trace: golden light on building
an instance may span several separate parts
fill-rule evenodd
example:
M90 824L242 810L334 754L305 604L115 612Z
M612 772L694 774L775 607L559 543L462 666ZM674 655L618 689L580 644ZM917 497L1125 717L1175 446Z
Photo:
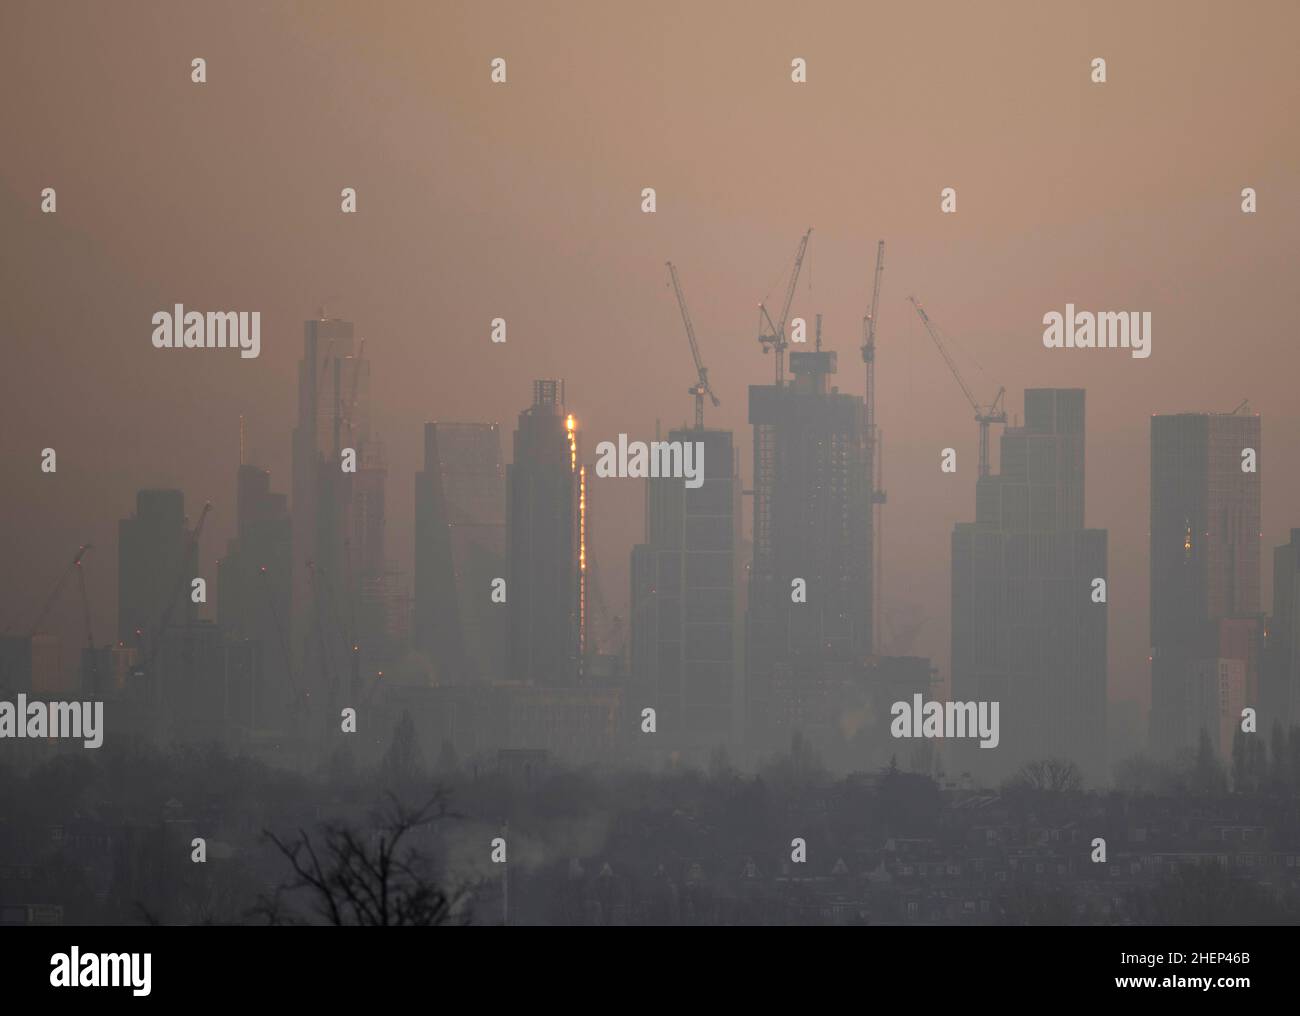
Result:
M578 539L579 561L578 630L579 654L580 660L585 653L587 646L586 611L587 590L586 535L586 467L582 466L578 471Z
M569 414L566 419L566 428L568 435L571 463L571 471L576 471L576 421L573 415Z

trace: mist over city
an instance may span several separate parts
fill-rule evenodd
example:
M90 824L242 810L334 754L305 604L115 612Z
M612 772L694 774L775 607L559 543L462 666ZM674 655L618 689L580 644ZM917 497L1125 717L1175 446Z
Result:
M0 924L15 926L1265 926L1300 920L1300 492L1293 269L1300 222L1293 4L917 4L609 3L36 4L22 0L0 12L0 311L8 367L0 376ZM64 986L87 986L76 956L54 967Z

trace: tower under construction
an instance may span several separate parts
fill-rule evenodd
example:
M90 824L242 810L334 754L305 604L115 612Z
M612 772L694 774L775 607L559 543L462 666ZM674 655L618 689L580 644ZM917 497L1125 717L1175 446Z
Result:
M783 745L791 730L821 726L821 720L807 711L829 700L824 687L838 682L873 653L871 557L872 535L872 465L863 398L839 392L829 381L836 372L836 353L820 349L789 354L791 383L749 387L749 421L754 427L753 549L747 622L747 706L751 747Z

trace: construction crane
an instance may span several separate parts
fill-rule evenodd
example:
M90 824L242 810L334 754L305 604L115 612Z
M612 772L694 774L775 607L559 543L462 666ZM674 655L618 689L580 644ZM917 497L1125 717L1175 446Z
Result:
M863 320L863 341L861 352L866 368L866 422L869 430L875 427L875 386L874 367L876 319L881 281L884 265L884 257L885 241L879 240L877 251L877 257L870 308Z
M85 628L88 647L92 650L91 664L93 681L97 691L97 666L93 656L94 645L88 598L82 568L82 562L86 553L93 548L92 544L80 545L72 560L59 577L54 587L43 603L35 619L26 632L26 638L30 640L39 632L41 626L73 573L77 573ZM4 631L8 631L11 625L7 625Z
M989 425L993 423L1006 424L1007 415L1002 402L1006 389L1000 386L994 400L985 407L981 406L962 377L955 363L935 327L921 305L913 295L909 298L926 329L975 412L975 419L980 427L979 450L979 478L986 478L989 474Z
M720 406L720 401L713 392L709 381L707 368L703 363L693 326L675 266L671 261L666 263L679 307L697 372L697 382L686 391L695 398L695 429L702 430L704 425L704 396L708 395L714 407Z
M213 505L209 500L204 505L194 530L191 534L184 552L176 582L166 602L163 613L153 635L143 670L148 675L152 675L153 664L161 647L164 635L169 625L176 603L181 599L187 579L192 578L189 574L189 563L198 545L204 525Z
M785 367L785 349L788 344L785 333L788 317L812 230L811 226L802 237L796 255L787 290L779 324L773 322L764 304L760 302L759 309L760 319L759 323L760 331L758 339L765 354L772 348L776 354L775 372L776 386L784 385Z
M873 586L872 633L874 642L880 638L882 571L882 513L880 507L887 499L883 486L883 470L882 437L876 425L875 365L876 327L880 290L884 266L885 240L878 241L876 264L870 308L863 320L863 341L861 352L865 367L865 410L869 452L874 476L868 478L871 484L871 500L873 515L873 539L872 556Z
M44 602L35 619L27 631L27 638L31 637L37 633L46 617L74 572L80 572L82 560L86 552L92 548L91 543L80 546L71 562L60 576L52 590Z

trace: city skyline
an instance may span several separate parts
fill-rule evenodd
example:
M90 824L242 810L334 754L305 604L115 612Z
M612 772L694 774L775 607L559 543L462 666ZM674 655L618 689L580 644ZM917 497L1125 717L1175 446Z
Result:
M1300 925L1300 510L1299 289L1291 280L1300 221L1296 0L1121 0L960 2L507 0L0 2L0 406L0 926L23 926L12 991L110 990L187 1004L194 995L340 1005L406 959L347 947L226 952L195 948L178 926L873 927L879 979L936 986L938 1004L1150 988L1205 991L1281 985L1285 948L1268 927ZM908 928L967 927L940 960ZM1040 927L1111 927L1063 950Z
M1116 479L1089 487L1088 519L1111 534L1110 698L1146 702L1149 680L1147 542L1148 452L1148 414L1229 409L1246 396L1269 420L1270 454L1284 458L1300 439L1284 371L1264 369L1284 350L1297 296L1280 276L1300 215L1285 167L1296 163L1294 137L1251 125L1283 122L1300 97L1278 33L1261 33L1212 8L1193 27L1172 6L1063 12L1048 25L1027 4L1005 22L954 9L926 55L884 51L867 67L832 12L814 12L789 44L706 9L686 37L671 6L638 41L623 39L611 14L588 8L583 18L462 12L435 26L413 9L410 24L367 26L347 7L323 5L305 22L269 8L244 40L209 11L140 28L141 14L47 12L24 49L6 34L7 67L40 85L48 116L33 119L15 92L3 100L20 139L0 173L0 200L15 252L1 280L19 370L0 380L9 415L0 453L13 492L0 524L20 525L19 505L41 504L43 524L30 540L5 542L0 564L38 590L54 581L71 546L108 546L140 487L175 487L215 504L205 536L205 568L234 533L235 511L221 496L238 461L238 416L245 416L250 455L290 491L292 393L303 319L320 306L357 323L375 358L376 418L391 468L389 556L409 562L422 423L431 418L509 422L533 377L566 376L593 442L625 432L643 440L690 418L693 371L662 261L679 264L720 406L708 421L743 434L746 387L769 380L772 364L755 343L758 300L775 301L798 235L816 226L794 313L824 316L827 345L849 360L868 301L876 238L890 241L879 328L879 424L885 435L884 606L924 617L912 649L948 671L948 532L967 517L976 428L904 298L913 293L987 370L970 374L981 399L1034 386L1084 386L1094 407L1089 444L1093 475ZM260 357L151 348L151 315L176 303L262 310ZM1067 304L1153 311L1153 356L1042 348L1040 317ZM622 600L629 576L622 551L641 531L637 485L597 479L595 488L614 521L595 535L612 595ZM1261 509L1266 548L1287 541L1300 479L1272 469ZM112 567L92 552L86 570L97 632L111 629ZM200 144L155 150L152 125L114 128L113 102ZM868 25L872 36L926 37L916 14L885 8ZM491 47L528 54L496 93L481 68ZM127 35L150 40L136 59L109 71L95 47ZM192 87L185 54L201 38L211 47L209 83ZM795 44L810 61L808 93L788 88L788 51ZM0 588L0 615L27 617L24 587ZM647 131L701 155L700 171L648 142ZM1104 48L1113 74L1105 87L1087 82L1087 60ZM333 53L329 69L302 58L296 32ZM42 447L60 450L57 479L33 468ZM1194 170L1181 154L1211 126L1220 144L1199 148ZM939 448L959 450L956 477L938 473ZM357 187L358 214L339 214L339 189ZM1259 190L1259 215L1240 213L1241 187ZM958 189L958 213L939 213L940 188ZM656 215L639 212L641 187L659 189ZM41 215L38 194L56 186L60 211ZM979 154L990 145L1019 170L1009 174ZM616 86L593 91L563 61ZM904 110L873 100L884 91L912 96ZM490 343L493 318L509 321L508 342ZM240 158L238 138L261 146L265 159ZM1264 5L1261 20L1288 20L1288 8ZM81 621L60 608L70 641ZM41 40L58 37L69 47L51 55ZM1268 605L1272 558L1260 564ZM856 371L841 389L861 393ZM61 298L73 279L81 299Z
M972 504L976 508L977 527L959 524L954 531L954 541L958 541L964 529L979 532L978 522L988 524L996 528L1002 526L1009 534L1023 529L1030 533L1061 529L1069 536L1069 530L1082 526L1084 497L1084 413L1083 413L1083 390L1026 390L1025 405L1036 407L1037 417L1027 415L1024 426L1004 425L1001 435L1002 455L999 456L999 470L976 482ZM1209 599L1211 607L1207 616L1210 624L1241 624L1249 617L1258 617L1261 623L1248 631L1225 628L1222 633L1201 633L1196 619L1200 616L1195 609L1181 620L1183 630L1177 640L1190 666L1203 658L1211 661L1216 656L1242 659L1246 676L1232 679L1236 690L1230 698L1233 709L1240 710L1246 704L1260 710L1266 728L1277 718L1285 724L1291 717L1278 714L1273 707L1277 701L1289 701L1297 694L1291 686L1294 676L1289 664L1275 662L1269 666L1262 659L1264 649L1262 622L1266 616L1258 607L1265 591L1259 588L1259 571L1260 571L1260 557L1271 556L1260 550L1256 539L1256 548L1248 553L1244 564L1238 563L1238 552L1233 549L1230 540L1226 551L1215 551L1216 541L1209 541L1208 545L1211 576L1224 574L1226 578L1211 578ZM196 543L211 510L211 502L206 502L196 525L191 515L183 514L184 491L143 489L137 495L137 514L122 522L118 551L121 562L133 564L133 572L119 569L122 582L118 603L118 645L122 645L122 631L126 630L121 627L127 625L134 629L134 643L140 648L136 659L142 673L151 670L156 651L154 644L160 640L159 647L164 651L159 655L160 660L168 660L165 630L154 630L153 622L145 616L150 611L141 604L148 599L151 603L161 598L148 592L154 586L170 585L171 566L183 558L193 560L196 557ZM270 678L270 692L260 693L265 695L265 700L259 696L255 711L251 704L239 704L238 708L250 719L256 710L264 724L269 716L272 727L286 716L283 703L300 694L299 682L309 691L313 686L306 673L314 666L317 682L333 680L333 690L327 692L333 705L323 716L327 728L334 708L343 701L357 700L362 691L369 693L369 683L375 677L374 666L394 666L405 644L402 640L391 641L386 628L373 628L364 638L349 630L337 629L347 611L347 595L322 607L317 605L317 594L312 584L320 573L313 558L311 567L305 569L305 577L307 578L307 603L298 603L295 593L292 612L284 611L284 617L323 609L328 633L326 641L337 641L340 638L349 643L356 640L357 642L365 642L365 653L358 654L359 645L343 646L341 660L346 660L346 664L337 661L324 642L314 643L312 640L324 634L314 624L309 631L305 629L299 634L290 654L295 656L293 667L279 677ZM1207 527L1206 536L1223 524L1215 520L1227 510L1218 501L1207 501L1204 491L1222 489L1223 480L1205 480L1205 464L1196 467L1195 448L1199 447L1203 459L1210 455L1213 468L1223 471L1229 482L1240 471L1253 493L1254 514L1239 517L1239 511L1232 509L1231 519L1237 530L1243 527L1253 533L1257 524L1259 492L1262 485L1256 454L1262 454L1260 415L1251 412L1247 400L1233 411L1219 414L1180 414L1175 416L1152 415L1151 447L1168 446L1173 425L1209 428L1211 435L1222 431L1226 435L1216 443L1201 436L1199 444L1193 436L1191 453L1194 456L1182 465L1182 460L1171 456L1172 452L1161 458L1167 464L1152 476L1178 475L1174 469L1183 470L1193 468L1192 478L1169 487L1168 496L1186 497L1189 489L1192 500L1188 509L1187 525L1192 526L1192 515L1196 515L1195 527L1198 529L1203 525ZM622 701L622 708L634 713L640 707L632 698L638 695L651 699L662 693L662 686L656 688L657 677L648 685L644 683L645 672L639 678L629 643L603 646L593 643L582 650L586 638L588 599L584 585L577 601L576 613L571 615L576 625L581 617L581 629L575 628L571 635L574 647L569 656L573 662L573 674L566 678L554 663L546 665L536 675L520 674L512 664L481 672L473 681L467 678L467 674L446 669L447 650L443 649L440 652L429 642L430 631L423 629L416 619L434 616L429 613L430 607L420 608L405 589L391 588L374 596L380 597L373 605L381 617L390 615L395 610L416 610L410 621L414 628L415 641L408 647L429 651L429 656L423 664L429 666L425 679L442 686L477 683L499 683L504 685L522 681L525 684L553 685L558 688L576 688L588 684L581 670L590 657L601 651L614 652L622 659L618 667L627 668L605 675L606 680L596 682L603 687L622 686L629 697ZM723 694L721 701L732 700L727 709L737 713L730 721L712 724L713 735L722 744L745 745L750 753L779 744L782 738L795 730L808 734L810 731L816 732L819 724L804 711L808 703L795 699L789 699L789 689L800 689L807 677L799 669L798 663L791 672L787 667L785 679L788 685L785 701L778 705L770 693L771 676L756 676L754 661L781 660L784 649L773 653L773 646L755 653L752 649L743 653L744 675L729 695ZM565 384L562 380L533 382L533 405L518 416L522 431L515 434L517 450L520 434L533 434L540 421L555 418L555 449L551 452L542 451L543 445L537 445L538 437L542 435L542 431L536 431L538 437L526 437L524 446L530 459L540 453L539 465L554 458L562 473L574 484L570 507L561 510L572 513L573 537L576 540L587 515L585 506L580 514L575 512L580 502L584 504L588 473L591 474L588 451L582 447L580 436L583 429L566 403ZM828 412L827 421L844 418L844 410L857 415L850 429L857 437L849 441L857 441L860 449L865 448L865 431L861 397L838 394L838 388L830 386L829 380L835 377L835 351L801 351L796 348L792 357L790 379L779 390L770 386L755 386L750 417L754 420L753 438L756 441L768 418L775 420L772 401L780 391L786 399L800 399L800 392L803 392L803 398L812 397L816 402L824 402L826 406L839 405L836 400L846 399L843 410ZM285 496L269 493L269 487L274 483L269 471L242 462L236 475L234 500L244 521L240 523L244 542L256 545L260 541L250 532L259 521L263 526L268 525L271 527L268 545L265 535L261 541L264 551L278 558L282 568L289 556L283 545L292 531L294 546L302 537L291 521L298 514L289 506L288 518L284 518ZM300 385L300 397L302 398L303 419L316 419L316 429L323 434L333 433L332 444L340 444L342 431L346 428L354 436L349 438L353 443L356 443L360 448L368 431L362 415L357 410L357 390L365 392L368 401L368 385L350 383L352 407L350 410L343 403L346 401L341 395L343 379L348 376L348 370L360 370L353 366L353 323L337 319L307 319L305 326L308 352L313 348L313 337L320 333L323 326L328 326L328 334L337 334L347 346L347 359L337 369L331 369L335 388L340 388L333 401L335 408L325 413L313 408L318 395L313 395L312 392L319 392L319 386L312 384ZM1188 728L1177 739L1157 733L1174 721L1152 711L1147 723L1152 735L1147 739L1131 740L1121 748L1121 755L1127 755L1135 748L1150 751L1169 758L1174 748L1192 748L1197 725L1203 725L1212 712L1218 720L1211 739L1216 751L1224 758L1229 754L1232 727L1235 725L1228 714L1211 705L1209 699L1195 697L1206 694L1204 691L1192 696L1198 704L1180 722ZM461 524L474 522L469 515L485 513L488 520L498 511L506 516L505 533L510 534L508 499L517 495L509 494L513 484L510 478L516 463L506 463L489 453L481 438L477 455L487 455L485 463L489 472L498 472L496 486L483 488L483 480L475 480L476 469L470 469L462 483L468 483L462 495L468 499L459 510ZM164 614L164 624L173 630L182 630L193 624L201 639L218 637L217 628L228 628L232 634L239 634L239 623L222 622L222 614L235 616L236 604L245 591L251 588L249 576L242 574L233 577L233 585L224 587L220 584L215 584L211 607L195 610L193 604L186 602L185 608L176 614ZM1104 718L1099 725L1090 721L1090 733L1082 733L1079 731L1059 730L1053 735L1049 729L1018 743L1012 738L1013 751L1008 755L1005 751L995 769L1004 777L1020 765L1040 755L1050 746L1064 749L1066 742L1097 748L1097 737L1114 741L1116 731L1108 726ZM242 662L243 667L260 668L261 681L283 669L274 661L287 647L284 643L290 627L287 624L281 630L274 630L265 616L259 618L260 631L253 635L260 642L261 664L252 664L251 662ZM476 430L490 438L488 444L496 444L497 425L484 423L426 423L426 473L439 460L430 457L440 428L447 435L443 440L466 440L466 437L455 438L454 435L468 435ZM1063 751L1065 757L1072 757L1088 775L1089 782L1101 786L1109 778L1111 768L1122 759L1116 757L1107 758L1104 750L1096 757L1083 758L1086 752ZM986 690L981 682L970 683L967 679L957 689L948 681L941 680L937 686L940 689L946 689L949 698L1016 699L1008 685L999 694L980 695L977 693ZM1101 531L1101 556L1098 559L1099 564L1084 564L1084 571L1070 572L1077 581L1066 583L1072 587L1078 585L1081 593L1094 579L1091 574L1083 575L1088 570L1108 579L1108 562L1105 548L1105 531ZM1080 713L1079 706L1092 692L1085 693L1082 687L1074 687L1075 680L1065 679L1062 694L1075 704L1060 714L1059 720L1073 716L1068 722L1078 724ZM813 472L808 472L804 486L819 490L824 485L817 470L825 469L802 451L790 463L806 471L812 468ZM681 729L695 728L701 717L692 716L689 720L672 703L687 690L687 683L682 683L678 692L670 693L664 703L658 703L667 709L668 715L687 725ZM460 565L455 566L455 597L464 602L474 597L489 600L493 594L489 588L470 590L460 579ZM385 488L387 477L382 473L374 480L374 490L370 497L378 497L380 516L369 524L371 528L377 527L376 531L383 537ZM754 586L754 576L749 577L749 589L745 601L748 603L748 608L754 621L748 622L755 630L766 632L772 627L772 622L757 620L766 608L759 608L759 614L753 614L755 589L759 587ZM795 431L775 439L774 449L788 444L798 450L805 442L812 441L808 448L818 447L821 438L815 438L811 430L807 436L795 436ZM63 688L73 690L82 679L98 683L98 674L88 678L74 663L72 680L68 679L69 661L64 660ZM321 475L333 491L336 481L325 476L339 468L332 463L337 449L319 453ZM847 656L833 652L826 659L881 658L887 664L888 653L876 652L873 654L861 644ZM355 492L349 493L352 487L338 488L339 506L331 510L350 515ZM876 679L894 689L909 688L905 680L897 685L901 675L885 669L876 673ZM668 436L678 440L686 439L692 433L704 438L710 434L725 436L728 442L732 440L730 432L682 429ZM1078 663L1081 671L1105 673L1109 662L1104 653L1099 662L1091 657ZM633 481L645 487L647 511L657 498L662 503L663 493L650 497L652 491L662 489L664 481ZM474 634L473 629L482 623L466 619L453 622L464 628L454 635L455 638L470 637L481 641L483 634ZM234 562L237 570L241 540L233 540L226 554L218 563L223 568ZM777 558L786 560L785 570L789 570L790 556L796 546L788 543L789 538L777 541ZM870 593L862 601L855 613L860 614L864 633L870 630ZM359 583L350 593L357 601L350 609L353 611L366 598L361 574L353 576L350 570L346 574ZM397 571L414 577L422 567L418 560L397 561ZM449 514L449 506L436 509L442 520L435 527L452 529L458 524ZM786 523L779 522L774 534L786 531L780 527L789 526L796 518L791 513L797 504L793 501L783 510L776 511L778 519L784 514L790 516ZM329 553L333 542L338 536L329 536L323 531L317 536L318 553ZM511 575L504 544L496 553L496 570ZM424 498L425 512L434 511L433 488L426 487L427 493L417 495L417 516L419 512L420 499ZM848 708L824 688L807 693L831 697L824 700L832 704L832 711ZM870 469L866 457L857 462L857 465L850 465L850 473L861 473L864 484ZM674 731L673 743L694 743L696 750L703 749L706 743L697 736L685 738L685 740L679 740L679 733ZM734 526L733 546L739 550L741 534L737 520L728 512L728 526ZM1224 646L1232 647L1212 653L1207 648L1204 651L1199 647L1207 639L1217 642L1222 640ZM816 418L816 414L810 416L808 409L795 411L792 418L804 421L798 424L799 428ZM92 667L111 667L107 657L97 653L88 660ZM134 535L138 531L143 534L159 533L168 527L175 531L171 540L175 545L169 549L163 535ZM988 775L992 770L984 770L982 766L957 762L957 756L949 756L948 765L970 765L971 770ZM1157 677L1158 668L1153 659L1162 654L1153 645L1152 687L1159 687L1159 678ZM1163 518L1171 511L1152 501L1152 519ZM623 549L630 561L635 576L635 558L641 548L630 546ZM1039 726L1050 714L1041 712L1045 708L1041 702L1033 706ZM398 683L410 683L409 656L402 659L405 682L400 677ZM1014 484L1028 482L1022 499L1010 496L1016 488ZM512 640L517 638L515 622L509 621L503 627ZM1241 461L1249 445L1252 468L1247 472ZM630 610L632 630L629 632L635 638L638 612L635 609ZM466 452L458 453L461 470L466 469L473 459L466 459ZM479 579L488 578L484 560L476 566ZM1166 714L1171 707L1168 705L1169 693L1166 692L1163 698L1157 698ZM743 582L738 575L734 580L733 595L738 595ZM852 635L852 625L842 633L863 643L864 635ZM868 570L869 556L864 556L859 568L864 576ZM1068 600L1070 593L1068 589L1053 593L1053 597ZM492 500L492 489L498 493L501 505L491 506L488 501ZM159 566L142 569L142 560L161 562ZM1079 405L1063 400L1072 394L1077 395ZM810 560L820 560L821 552L812 549ZM140 614L143 621L128 623L127 618ZM225 650L223 666L229 669L229 650ZM337 552L350 554L350 542L344 538L344 551ZM1190 544L1184 553L1189 563L1193 559ZM1009 466L1004 461L1008 448L1013 449ZM741 452L735 456L733 467L746 457ZM424 523L427 540L433 531L428 522ZM1045 500L1034 492L1039 489L1051 495ZM1022 737L1028 728L1012 724ZM321 652L325 653L325 656L312 657L317 644ZM149 547L131 549L143 539ZM1152 600L1152 610L1158 610L1159 596ZM368 376L369 361L358 360L357 363L365 367ZM334 597L338 597L341 592L323 586ZM810 688L814 687L818 681L824 682L826 675L815 678ZM161 694L161 688L153 688L150 692L151 697ZM870 527L858 526L869 539ZM995 664L994 670L1008 666L1005 661ZM1222 658L1215 665L1220 672L1225 664ZM957 589L956 571L953 573L954 597ZM1282 555L1286 550L1285 546L1276 547L1277 554ZM446 548L436 551L445 557L450 553ZM1102 620L1102 645L1107 621ZM963 569L964 581L969 581L968 569ZM278 628L280 613L272 613ZM1153 545L1160 545L1163 538L1153 538ZM1106 759L1099 769L1095 758ZM1182 523L1174 535L1181 539ZM480 616L490 620L491 609ZM571 581L577 581L578 570L575 568ZM96 647L103 645L104 649L109 647L101 638ZM1190 587L1179 595L1193 595ZM278 576L276 584L283 583L286 576ZM452 617L463 611L463 607L452 611ZM732 461L732 452L728 451L724 459ZM1235 539L1247 539L1244 530ZM774 464L783 461L780 454L773 460ZM1081 616L1089 609L1081 603ZM129 644L132 642L132 632L124 640ZM851 532L853 527L844 534L847 538L852 539ZM139 594L129 592L136 587L141 587ZM264 588L254 595L268 595ZM508 617L518 616L513 610L507 612ZM839 539L833 533L826 534L832 540ZM482 604L476 606L476 612L485 610ZM1042 745L1037 743L1040 736L1046 738ZM278 594L287 598L287 588ZM833 679L832 684L843 679L842 675ZM365 657L359 672L356 665ZM278 704L269 708L268 703L275 700ZM1104 616L1108 616L1109 610L1103 605ZM325 666L320 666L319 660L328 660ZM1228 552L1231 556L1225 562L1223 555ZM446 474L446 465L437 467ZM817 574L817 565L808 574ZM1241 569L1237 578L1232 569ZM148 590L140 584L152 583ZM707 693L700 701L710 701ZM1197 551L1198 561L1205 552ZM777 588L778 599L785 599ZM1201 484L1201 493L1197 493L1197 483ZM1080 529L1079 536L1084 537L1087 533ZM478 466L477 473L487 477ZM818 622L815 627L824 626L826 622ZM352 626L357 624L355 615L352 618ZM330 666L336 671L331 679ZM1057 426L1066 428L1057 434ZM378 655L375 655L376 647L382 647ZM1243 638L1250 640L1251 650ZM790 642L792 648L796 646L797 640ZM1043 475L1044 465L1050 471ZM1074 645L1074 639L1071 637L1068 644ZM447 611L445 603L439 610ZM823 424L813 424L814 430ZM1097 556L1090 551L1085 556ZM347 670L351 666L349 683ZM1200 482L1193 477L1202 475ZM1010 521L998 522L999 517ZM1001 580L992 583L996 588ZM1029 673L1036 671L1032 664ZM780 427L772 433L780 434ZM794 639L795 628L790 628ZM1045 459L1042 452L1050 453ZM733 489L728 479L728 489ZM1159 484L1154 489L1163 490ZM1208 515L1202 518L1202 513L1209 512ZM794 611L799 611L800 607L791 608ZM463 655L464 650L454 650ZM223 606L223 600L231 606ZM761 715L755 713L755 705ZM448 482L446 477L440 483ZM669 481L675 487L676 481ZM827 642L829 648L834 642ZM1035 453L1034 448L1039 448L1039 452ZM1268 700L1267 708L1265 708L1265 700ZM710 728L710 724L705 723L704 726ZM834 481L831 481L832 488L835 486ZM957 542L954 542L954 549L957 547ZM209 712L207 709L201 711L203 713ZM706 475L712 476L711 470ZM364 541L364 532L362 533L362 540ZM791 412L791 410L784 410L783 412ZM349 565L351 564L351 557L349 557ZM419 678L416 678L416 683L419 683ZM795 712L790 712L790 709L795 709Z

